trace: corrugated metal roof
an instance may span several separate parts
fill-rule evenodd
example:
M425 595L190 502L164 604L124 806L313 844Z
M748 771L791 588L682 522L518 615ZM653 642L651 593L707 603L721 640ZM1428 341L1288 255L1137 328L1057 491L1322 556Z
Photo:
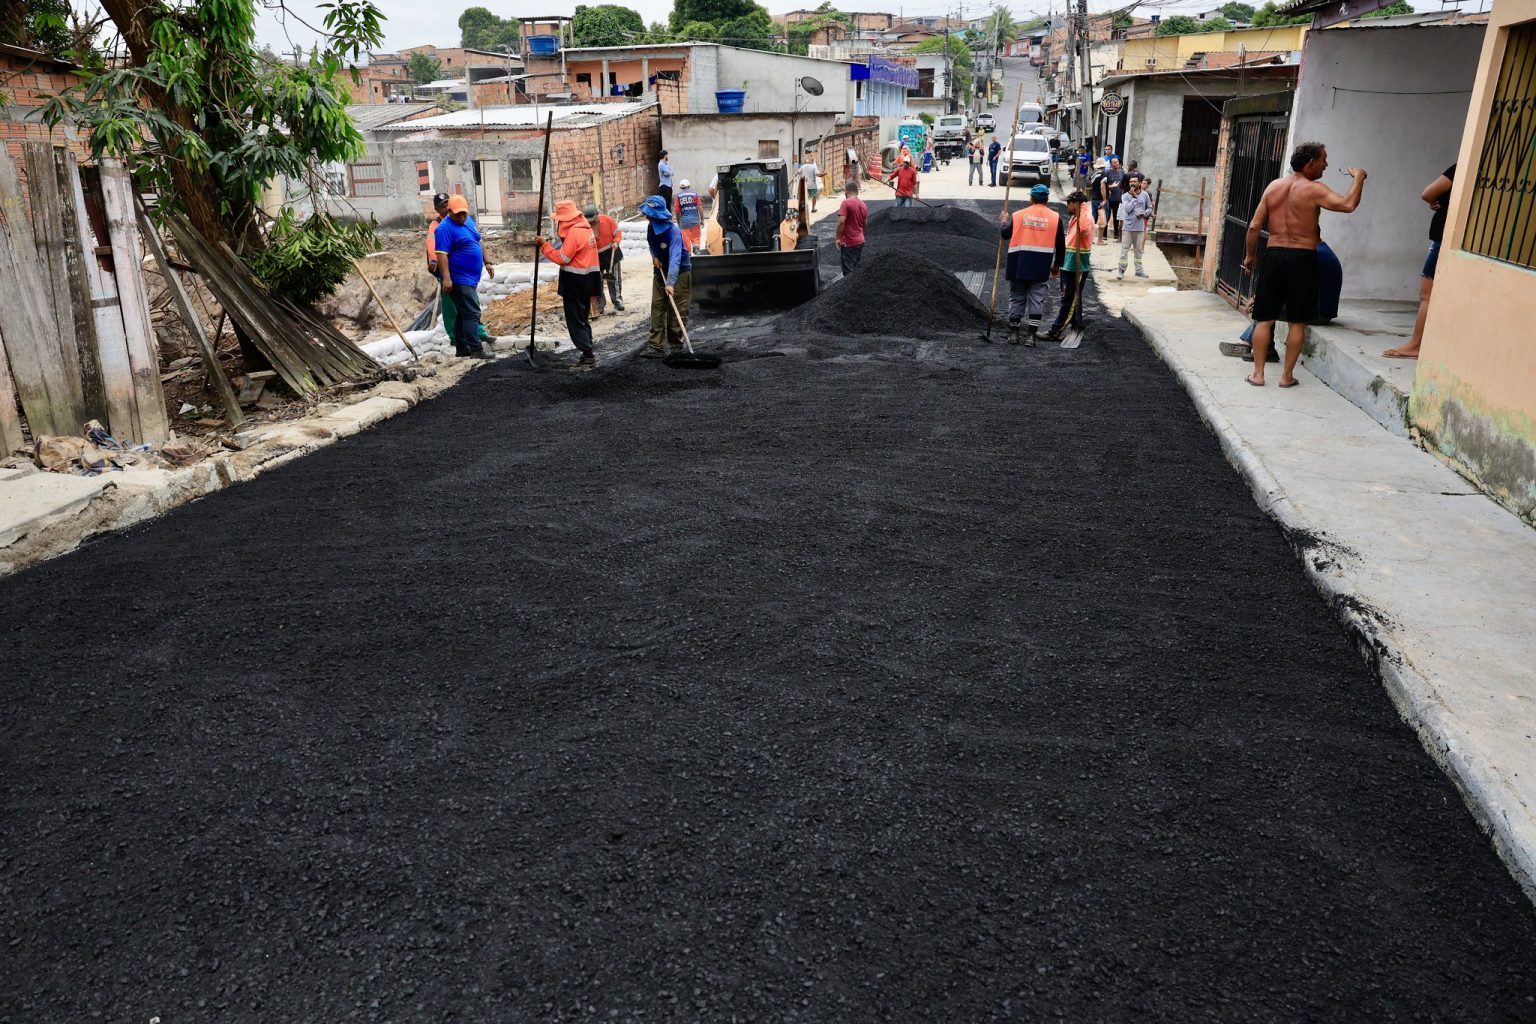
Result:
M438 109L438 104L427 102L405 103L350 104L346 110L359 131L375 130L391 123L418 115L425 111Z
M575 128L617 119L651 108L654 104L605 103L601 104L568 106L544 104L530 104L466 109L431 117L382 126L381 131L404 132L488 127L505 128L534 128L542 126L552 112L555 124L563 128Z

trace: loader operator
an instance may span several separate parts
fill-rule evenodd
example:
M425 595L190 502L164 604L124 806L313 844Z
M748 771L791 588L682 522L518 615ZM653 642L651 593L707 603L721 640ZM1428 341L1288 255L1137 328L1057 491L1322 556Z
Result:
M1010 285L1008 342L1015 345L1020 343L1021 321L1028 315L1028 328L1024 343L1033 347L1041 323L1049 280L1057 278L1065 255L1065 235L1060 216L1047 206L1050 190L1046 184L1037 184L1030 191L1031 204L1009 215L1005 213L1001 216L1000 235L1009 242L1005 275Z
M669 350L683 351L683 326L687 320L691 297L691 256L681 228L673 221L671 208L661 195L652 195L640 204L639 210L648 220L647 240L653 263L651 316L647 347L641 354L644 358L663 358Z

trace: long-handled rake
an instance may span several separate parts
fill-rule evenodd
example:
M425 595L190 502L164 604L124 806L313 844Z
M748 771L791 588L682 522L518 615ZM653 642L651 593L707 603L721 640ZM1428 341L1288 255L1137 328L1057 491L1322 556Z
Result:
M533 263L531 308L530 309L530 335L526 352L529 363L535 369L544 369L544 364L536 352L535 340L537 320L540 248L535 248ZM546 183L550 174L549 159L553 112L547 116L543 148L543 160L541 164L539 194L536 216L536 233L542 232Z

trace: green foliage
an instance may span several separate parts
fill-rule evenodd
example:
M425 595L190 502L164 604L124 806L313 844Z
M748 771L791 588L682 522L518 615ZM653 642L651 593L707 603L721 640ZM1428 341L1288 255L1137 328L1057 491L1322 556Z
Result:
M521 46L519 24L514 18L503 19L486 8L477 6L465 9L458 19L458 26L461 32L460 47L500 52L510 49L519 53Z
M1312 19L1311 14L1287 17L1278 14L1278 5L1272 0L1267 0L1264 4L1256 10L1251 20L1253 27L1275 27L1310 23Z
M717 38L722 42L739 47L764 50L777 49L777 28L766 8L753 3L752 10L741 16L731 19L720 24Z
M789 26L787 32L789 52L803 55L808 52L809 39L816 32L828 29L851 29L853 24L853 16L833 9L829 0L825 0L813 15ZM840 33L835 31L831 35L832 39L839 37Z
M1024 30L1024 25L1013 20L1011 12L1006 6L999 5L992 10L981 30L981 34L989 40L995 36L996 44L999 49L1017 40Z
M708 22L722 28L727 23L753 14L755 10L765 10L751 0L675 0L669 20L669 29L674 32L690 22Z
M572 23L572 32L575 46L611 46L632 45L639 42L646 32L646 26L641 16L632 9L612 4L601 4L594 6L576 6Z
M69 26L71 11L69 0L10 0L0 11L0 42L41 51L58 57L71 49L72 38Z
M131 16L148 20L148 52L135 53L135 64L85 74L83 83L47 100L42 115L53 126L70 120L88 135L93 158L116 157L130 164L143 190L158 193L162 209L188 211L204 232L230 243L242 236L260 246L253 224L263 185L282 178L315 182L321 163L358 161L366 148L347 112L348 95L341 78L364 51L382 42L382 17L368 0L338 0L320 5L329 39L304 61L293 64L274 62L255 47L256 0L194 0L174 9L159 0L141 0ZM319 270L313 274L314 287L333 288L340 279Z
M1232 27L1231 23L1224 18L1219 16L1202 22L1191 16L1181 15L1174 15L1161 19L1155 33L1158 36L1194 34L1229 31Z
M1234 0L1230 0L1220 8L1223 17L1235 22L1251 22L1256 10L1251 5Z
M340 224L321 212L299 222L291 208L285 208L268 235L265 246L248 260L253 272L275 293L302 304L312 303L331 294L353 270L353 262L379 247L374 223Z
M418 84L425 84L436 80L441 76L442 66L441 61L423 52L419 52L411 55L407 63L408 74L412 81Z
M1133 27L1135 21L1131 14L1123 10L1114 12L1112 16L1112 29L1121 31Z
M1362 16L1366 18L1413 14L1415 9L1404 0L1397 1Z
M936 122L935 115L929 112L919 112L918 117L928 128L932 128Z
M685 24L677 34L679 39L693 41L707 41L715 39L719 33L717 27L709 22L696 21Z

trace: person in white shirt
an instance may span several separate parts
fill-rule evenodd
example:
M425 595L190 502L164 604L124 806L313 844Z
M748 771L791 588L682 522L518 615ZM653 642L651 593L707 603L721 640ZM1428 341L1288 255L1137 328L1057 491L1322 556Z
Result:
M819 191L819 168L813 159L808 159L799 166L799 174L805 179L807 191L811 205L811 212L815 213Z

